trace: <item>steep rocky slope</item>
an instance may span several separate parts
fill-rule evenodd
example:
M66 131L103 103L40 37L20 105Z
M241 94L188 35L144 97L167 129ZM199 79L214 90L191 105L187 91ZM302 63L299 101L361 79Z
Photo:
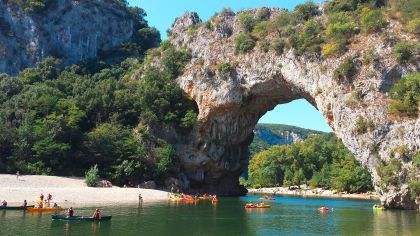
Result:
M177 79L179 84L196 102L199 108L198 122L187 143L179 146L184 171L191 186L199 190L214 191L225 194L240 194L245 191L238 185L238 178L246 161L248 146L253 138L253 129L261 116L276 105L303 98L315 106L323 115L336 134L356 157L372 174L377 191L382 195L382 200L388 207L399 208L416 208L416 202L408 196L408 174L415 171L411 159L405 160L395 154L395 149L403 145L411 156L420 150L420 120L407 118L396 119L389 115L387 93L392 85L406 75L419 69L418 56L414 63L400 64L391 57L393 48L397 39L388 36L399 32L400 24L395 21L390 22L386 30L389 34L370 33L356 35L348 50L335 58L325 58L321 56L297 56L293 48L288 48L280 55L271 50L265 52L257 46L246 53L235 53L235 38L243 32L236 14L223 12L211 20L211 25L202 23L197 14L188 13L177 19L172 28L170 41L179 48L185 47L191 50L193 57L182 76ZM376 167L389 161L393 155L402 164L395 184L386 186L382 183ZM334 72L346 58L351 58L355 72L350 80L342 82L335 79ZM379 62L372 64L362 64L363 55L371 48L378 54ZM368 129L357 133L357 122L361 119L370 124ZM417 37L402 34L398 36L417 43ZM271 19L279 14L282 9L270 9ZM361 95L355 102L351 100L353 90ZM315 17L323 22L327 19L322 13ZM224 73L222 65L230 67L228 73ZM249 12L254 14L256 9Z
M84 59L97 57L101 52L103 53L124 42L130 40L136 29L136 22L132 14L122 5L112 0L87 1L65 0L54 1L45 11L28 13L21 8L11 4L6 0L1 0L0 5L0 47L0 73L3 72L14 75L26 67L33 67L36 62L47 56L62 58L65 65L76 63Z
M250 157L259 152L263 150L267 149L271 146L276 145L287 145L292 144L305 139L311 135L318 134L324 134L324 132L314 130L306 129L294 126L278 124L257 124L254 130L254 138L249 148L250 150Z

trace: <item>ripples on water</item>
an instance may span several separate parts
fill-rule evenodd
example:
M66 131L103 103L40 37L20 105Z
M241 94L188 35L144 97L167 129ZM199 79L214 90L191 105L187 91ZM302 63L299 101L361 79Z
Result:
M109 222L76 222L52 221L49 214L34 214L17 211L0 211L0 235L115 235L119 236L132 235L248 235L404 235L420 235L420 215L414 211L373 211L371 207L376 201L278 197L276 201L271 201L272 209L244 209L245 203L249 201L260 201L258 196L249 196L240 198L221 198L217 206L205 201L195 205L178 204L166 202L152 205L136 206L113 206L100 208L104 214L113 214L113 219ZM92 215L94 208L75 209L77 215ZM333 211L325 214L320 214L316 209L324 205L334 209Z

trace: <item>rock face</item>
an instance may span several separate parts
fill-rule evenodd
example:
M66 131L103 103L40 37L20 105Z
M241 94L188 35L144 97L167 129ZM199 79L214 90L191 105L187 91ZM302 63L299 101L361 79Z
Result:
M257 124L254 130L254 136L253 145L257 142L262 142L267 145L267 147L275 145L287 145L292 144L305 139L311 135L318 134L325 134L324 132L306 129L301 128L293 126L277 124Z
M254 138L252 142L249 147L249 158L250 158L257 153L267 149L274 145L287 145L292 144L305 139L312 135L325 134L325 132L317 131L288 125L278 124L257 124L253 131L254 133Z
M76 63L84 59L97 57L102 51L107 51L131 38L134 30L134 18L124 7L112 0L79 1L75 0L58 0L44 13L27 13L16 7L10 7L6 0L1 0L0 5L0 47L0 73L3 72L14 75L26 67L33 67L36 62L47 56L53 56L57 58L62 58L65 65Z
M402 167L397 186L383 186L375 168L381 161L388 162L395 148L404 145L411 154L420 150L420 119L393 119L388 113L387 91L394 83L410 72L418 71L418 65L399 65L391 56L393 41L386 40L378 34L364 35L357 35L349 50L338 58L328 59L320 57L296 56L293 49L287 49L281 56L272 51L264 52L257 47L245 54L235 54L235 38L241 31L235 14L219 14L216 27L206 27L195 13L189 13L177 19L171 31L170 41L178 47L185 47L191 50L193 58L177 81L187 94L195 100L199 108L198 122L187 142L178 146L182 162L183 169L192 189L233 195L245 193L245 189L239 186L238 179L246 162L248 147L254 136L253 130L262 115L279 104L287 103L296 99L304 98L318 109L326 119L336 134L356 157L372 174L376 189L382 196L383 202L388 206L396 208L414 208L416 203L408 197L407 173L414 170L411 160L405 161L401 159ZM357 72L349 83L341 83L335 80L333 74L335 69L350 55L353 59ZM364 52L370 48L375 50L380 59L379 63L367 65L361 63ZM356 132L356 124L359 117L373 124L368 131L361 133ZM229 63L235 67L228 76L219 73L218 66L223 63ZM352 100L352 91L357 91L360 95L357 101ZM391 23L388 30L397 32L398 25ZM270 9L272 17L281 9ZM192 28L198 29L193 35L188 31Z

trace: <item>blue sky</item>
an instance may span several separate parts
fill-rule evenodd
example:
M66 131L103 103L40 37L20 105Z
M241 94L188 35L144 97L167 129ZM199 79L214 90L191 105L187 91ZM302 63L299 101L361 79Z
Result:
M209 0L205 1L201 0L128 0L131 6L138 6L142 8L146 11L147 15L146 19L148 20L150 26L156 27L161 33L162 39L166 38L166 30L170 28L176 17L180 16L186 12L197 12L202 20L206 21L216 12L218 12L225 7L230 7L232 10L237 11L242 9L262 7L261 6L286 8L292 11L297 4L303 3L307 0ZM318 111L310 104L306 100L300 99L287 104L279 105L273 110L268 112L260 119L259 123L274 123L294 125L300 127L330 132L332 131L326 121ZM323 2L320 0L314 0L314 2Z

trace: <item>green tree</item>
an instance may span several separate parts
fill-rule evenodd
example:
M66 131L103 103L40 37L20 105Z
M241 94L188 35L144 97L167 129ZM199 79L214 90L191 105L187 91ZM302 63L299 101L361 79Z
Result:
M418 116L418 105L420 101L420 95L418 91L420 91L420 73L416 72L417 73L412 73L403 78L393 86L390 91L390 95L393 100L390 105L390 112L399 115L415 117Z
M86 183L88 187L96 187L96 185L99 180L99 171L97 165L94 165L86 172L85 177L85 183Z
M256 44L256 40L251 34L247 34L241 33L235 39L236 44L235 49L235 53L244 53L248 52L254 48Z
M241 28L247 33L253 32L252 31L256 23L256 20L255 20L253 15L245 12L238 15L238 18Z

